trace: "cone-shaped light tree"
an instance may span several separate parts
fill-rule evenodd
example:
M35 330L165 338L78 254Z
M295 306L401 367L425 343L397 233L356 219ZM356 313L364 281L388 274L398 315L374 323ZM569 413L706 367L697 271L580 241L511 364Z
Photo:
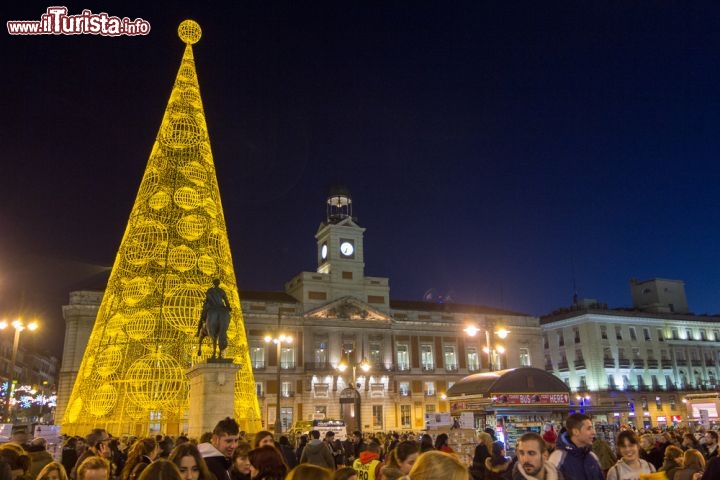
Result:
M206 343L199 357L196 333L206 291L216 277L228 295L232 309L225 357L240 365L236 378L234 414L242 429L252 432L260 429L260 415L224 215L194 61L192 46L201 36L200 25L188 19L179 26L179 35L186 45L179 71L110 275L108 283L62 423L62 433L85 435L94 427L105 428L114 435L125 433L140 435L155 432L174 434L186 431L189 383L184 373L195 362L207 358L212 350Z

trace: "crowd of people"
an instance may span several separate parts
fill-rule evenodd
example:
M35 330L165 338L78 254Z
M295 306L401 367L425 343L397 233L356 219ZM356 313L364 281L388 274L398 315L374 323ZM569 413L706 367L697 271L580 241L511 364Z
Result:
M659 431L641 431L631 428L622 429L615 437L615 450L596 432L591 418L583 414L570 414L557 434L552 426L543 433L528 432L521 435L513 446L515 455L508 455L508 445L497 439L495 431L489 427L479 434L471 465L466 465L452 448L447 433L414 435L393 433L365 435L355 431L342 441L329 431L322 437L316 429L300 437L295 447L286 435L275 439L270 431L262 431L250 436L240 431L238 424L229 417L218 422L214 429L198 438L155 436L140 438L110 436L104 429L95 429L85 437L65 438L60 461L56 461L42 437L29 442L19 434L0 446L0 480L435 480L642 480L646 478L670 480L720 480L720 462L717 430L697 431L682 429Z

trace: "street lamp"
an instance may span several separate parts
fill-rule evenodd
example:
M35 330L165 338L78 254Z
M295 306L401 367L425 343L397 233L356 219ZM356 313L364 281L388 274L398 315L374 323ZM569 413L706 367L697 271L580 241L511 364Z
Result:
M488 358L488 366L490 371L495 370L495 361L496 353L501 355L505 353L505 349L504 346L498 344L492 349L490 338L490 330L486 328L485 332L486 346L483 348L483 352L487 354ZM468 334L472 338L481 330L472 324L464 329L464 332ZM493 333L503 340L509 335L510 331L502 328Z
M356 415L358 430L362 432L361 409L361 400L360 393L357 389L357 366L365 373L369 372L371 368L370 364L365 358L359 363L354 362L350 365L346 359L345 353L337 366L337 370L343 373L350 367L352 368L352 383L350 387L353 391L354 395L354 406L356 411ZM348 356L353 351L351 350L346 352Z
M9 375L6 399L6 412L10 418L12 387L14 380L15 369L20 337L21 332L27 328L30 332L36 330L39 326L38 322L32 321L26 325L24 323L21 319L17 319L9 323L5 320L0 321L0 330L4 330L10 326L11 326L15 329L12 354L11 359L10 373Z
M292 336L283 334L279 334L277 337L273 337L267 334L264 339L266 343L274 343L276 347L277 369L276 376L277 402L276 407L275 432L276 436L282 433L281 410L281 386L280 382L281 362L282 344L288 345L292 344L293 340Z

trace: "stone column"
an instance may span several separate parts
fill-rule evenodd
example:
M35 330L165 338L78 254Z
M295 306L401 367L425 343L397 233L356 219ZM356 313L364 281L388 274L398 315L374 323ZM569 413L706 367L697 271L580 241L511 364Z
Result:
M189 398L188 436L197 439L205 432L212 431L217 423L226 417L234 418L234 402L235 376L241 366L231 363L231 360L220 359L214 361L210 360L206 363L200 363L195 365L186 372L190 383Z

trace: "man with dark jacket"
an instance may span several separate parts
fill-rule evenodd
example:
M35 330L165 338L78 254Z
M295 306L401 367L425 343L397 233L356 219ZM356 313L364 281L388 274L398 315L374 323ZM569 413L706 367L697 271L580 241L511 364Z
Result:
M229 471L232 465L232 458L234 450L238 446L239 432L239 426L234 419L227 417L216 424L210 442L202 443L198 445L198 449L205 461L210 471L214 475L217 480L230 480L230 475Z
M312 430L310 433L310 440L303 450L300 460L300 463L308 463L320 466L335 471L335 465L333 457L326 443L320 440L320 432L316 430Z
M591 449L595 435L595 431L590 417L584 414L575 413L568 416L566 420L566 431L558 437L555 450L550 456L548 461L556 466L566 480L605 480L597 457Z

